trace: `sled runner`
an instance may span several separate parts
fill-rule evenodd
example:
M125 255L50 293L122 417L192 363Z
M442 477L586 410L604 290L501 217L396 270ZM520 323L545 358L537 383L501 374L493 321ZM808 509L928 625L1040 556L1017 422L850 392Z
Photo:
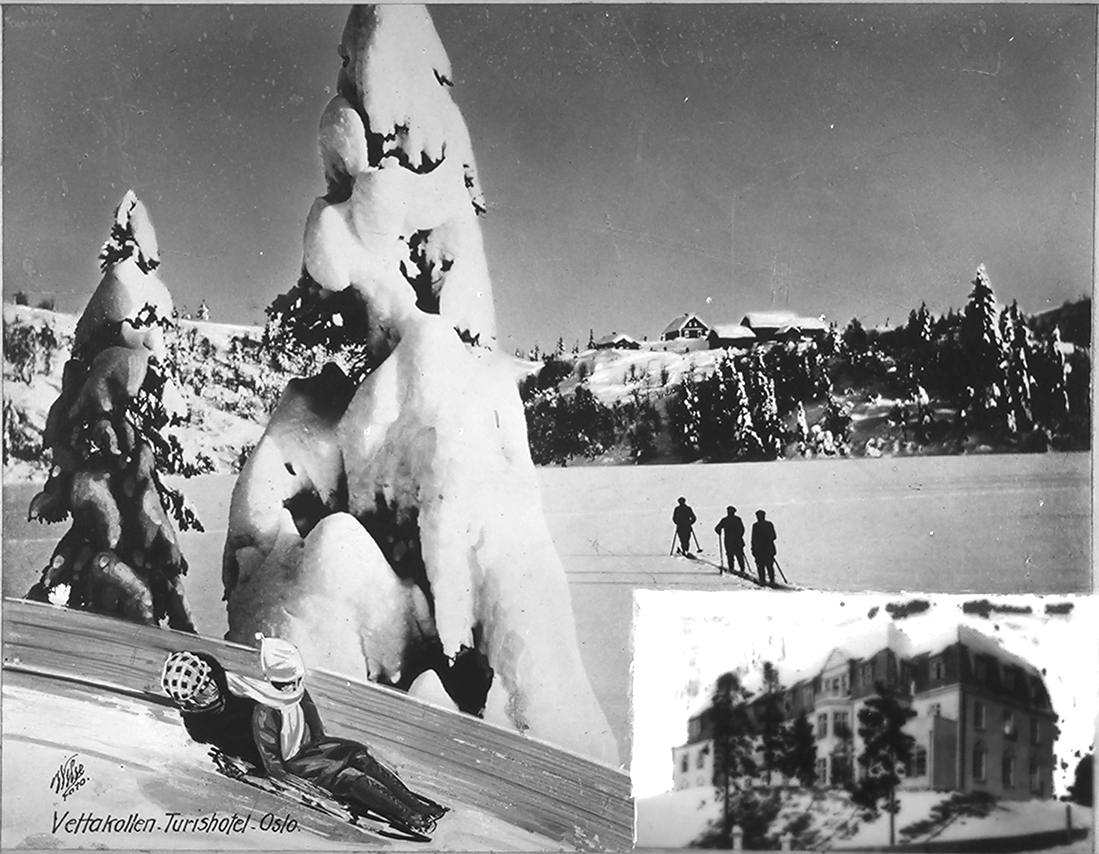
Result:
M368 834L397 840L417 842L431 842L430 837L395 820L387 818L353 803L348 804L334 798L331 794L302 778L290 776L283 780L258 776L249 764L234 757L228 756L215 748L210 751L219 772L232 779L293 801L300 805L342 820ZM432 801L421 797L424 802L433 806L439 806Z

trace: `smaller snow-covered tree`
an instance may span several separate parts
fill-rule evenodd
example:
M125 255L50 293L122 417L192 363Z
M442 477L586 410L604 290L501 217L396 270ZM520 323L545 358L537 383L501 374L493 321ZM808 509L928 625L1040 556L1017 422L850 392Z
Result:
M689 374L684 376L679 391L679 396L672 408L672 422L673 438L677 446L690 455L697 454L701 449L700 433L701 423L698 386Z

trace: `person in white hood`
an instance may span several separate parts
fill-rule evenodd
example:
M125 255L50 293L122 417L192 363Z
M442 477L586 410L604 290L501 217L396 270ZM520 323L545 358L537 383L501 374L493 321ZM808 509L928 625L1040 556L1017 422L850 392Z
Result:
M253 733L266 773L274 779L298 776L324 789L340 799L379 815L399 827L421 833L431 832L446 808L410 791L395 773L381 765L361 743L326 735L316 706L304 686L305 667L299 650L286 640L261 638L260 657L267 685L250 692L257 704L253 717Z

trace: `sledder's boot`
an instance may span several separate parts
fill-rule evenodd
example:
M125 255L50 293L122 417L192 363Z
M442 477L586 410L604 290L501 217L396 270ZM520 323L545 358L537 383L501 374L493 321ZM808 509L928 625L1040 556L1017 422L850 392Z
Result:
M448 812L449 808L420 795L416 795L417 800L422 804L422 813L431 819L436 821Z

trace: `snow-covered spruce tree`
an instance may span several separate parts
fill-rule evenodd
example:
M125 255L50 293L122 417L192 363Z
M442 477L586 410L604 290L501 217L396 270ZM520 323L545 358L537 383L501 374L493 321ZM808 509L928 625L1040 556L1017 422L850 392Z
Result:
M967 385L972 391L972 398L968 406L970 426L998 432L1006 428L1006 371L1003 343L997 321L998 309L986 267L982 263L978 268L964 314L961 327L961 343L965 359Z
M58 523L72 515L72 525L57 546L39 581L26 594L30 598L108 614L155 626L166 618L171 628L195 631L181 580L187 569L169 513L184 527L201 527L179 492L163 486L159 471L189 472L179 439L168 428L180 422L187 411L166 370L165 330L172 325L172 298L156 271L160 263L156 236L144 205L129 190L116 211L110 235L100 254L103 277L77 324L71 356L64 368L61 393L49 411L43 440L53 459L46 487L30 503L29 518Z
M320 119L319 142L327 192L313 204L306 223L301 277L281 313L292 328L299 317L363 346L362 377L328 365L319 375L290 382L233 491L223 564L230 639L252 644L256 632L288 639L300 647L307 663L403 689L615 765L617 746L583 669L565 573L546 526L522 406L509 360L496 354L492 291L478 218L485 210L468 131L450 91L453 79L449 61L425 7L406 5L353 8L341 38L337 92Z
M745 359L745 384L752 413L752 419L756 434L760 440L765 458L774 459L781 455L783 443L783 426L779 417L773 381L768 373L761 353L757 352Z
M1030 346L1027 327L1015 300L1011 306L1003 309L1000 316L1000 329L1005 355L1005 389L1006 425L1009 432L1013 434L1030 431L1034 423L1033 410L1033 380L1030 364Z
M702 450L701 437L701 417L698 385L690 374L685 374L679 387L677 395L672 404L670 414L670 424L673 441L680 450L689 456L696 456Z

